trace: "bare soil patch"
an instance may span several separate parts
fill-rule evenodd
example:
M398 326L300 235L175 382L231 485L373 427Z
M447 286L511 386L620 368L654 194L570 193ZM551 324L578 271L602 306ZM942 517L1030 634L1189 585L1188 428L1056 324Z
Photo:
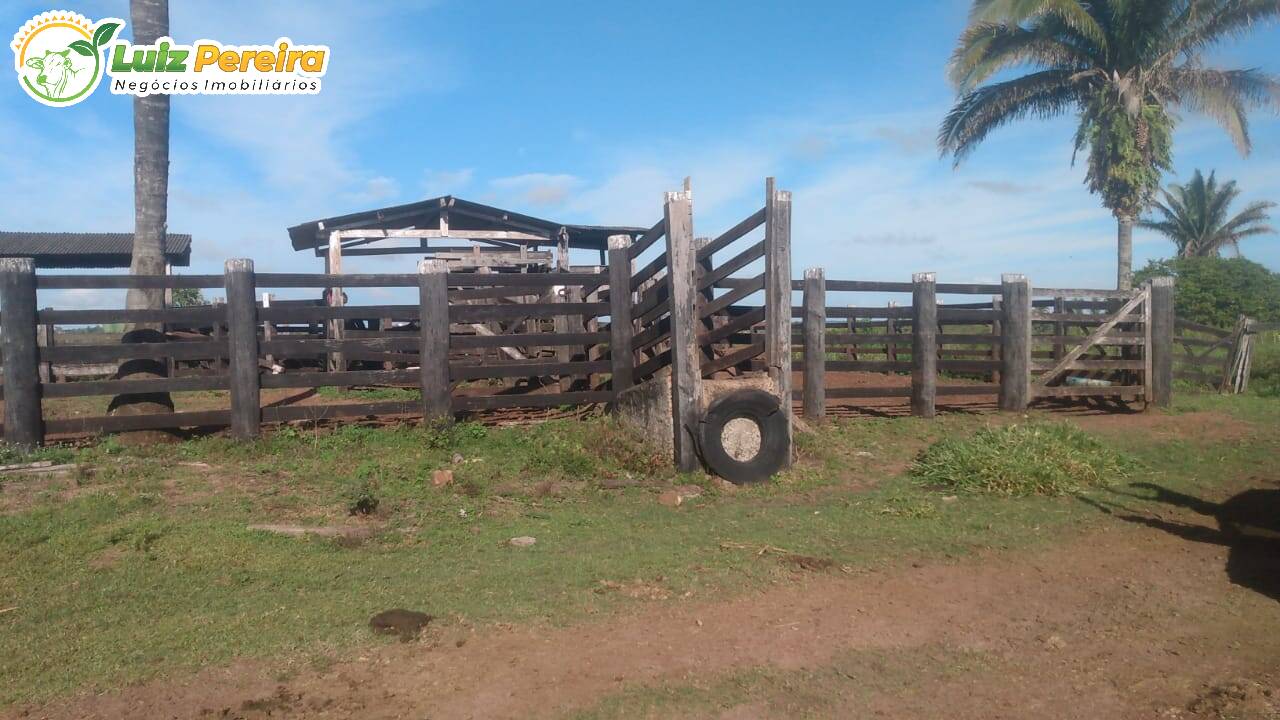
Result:
M874 680L828 688L868 716L978 718L1146 718L1275 717L1275 659L1280 656L1280 603L1248 587L1233 584L1225 571L1230 548L1135 523L1119 523L1047 551L988 554L961 562L941 562L861 574L799 572L768 590L717 603L655 594L639 611L562 628L532 626L468 629L458 624L431 625L419 642L371 647L322 671L308 670L280 683L267 663L246 663L28 710L28 717L67 718L173 717L494 718L556 717L625 690L655 683L698 683L753 668L795 671L827 667L850 651L875 651L891 666L894 653L953 652L983 659L975 668L944 672L933 662L907 674L865 668ZM1217 532L1211 516L1172 506L1158 520ZM720 717L769 717L764 706L722 708ZM618 582L606 592L630 589Z

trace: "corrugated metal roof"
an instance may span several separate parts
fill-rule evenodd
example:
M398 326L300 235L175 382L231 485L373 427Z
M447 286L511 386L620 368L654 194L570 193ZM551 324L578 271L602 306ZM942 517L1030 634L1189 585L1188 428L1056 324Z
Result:
M567 232L570 248L607 249L607 240L610 235L621 234L636 236L645 232L648 228L625 226L600 226L559 223L449 196L442 196L413 203L353 213L299 224L288 229L294 250L316 249L327 245L329 231L344 229L378 229L431 228L438 226L441 208L451 208L449 224L451 230L458 230L460 237L465 237L465 230L487 230L542 231L555 236L562 229Z
M0 231L0 257L30 257L35 260L37 268L129 268L132 253L133 233L80 233ZM192 238L190 234L169 233L166 238L165 260L173 266L189 266Z

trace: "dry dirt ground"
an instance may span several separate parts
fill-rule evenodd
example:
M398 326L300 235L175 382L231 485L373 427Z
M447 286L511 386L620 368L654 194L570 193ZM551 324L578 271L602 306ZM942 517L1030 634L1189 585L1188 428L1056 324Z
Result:
M797 570L789 581L731 601L655 600L635 612L564 627L531 626L466 628L447 624L433 627L417 642L376 646L327 668L282 676L257 663L207 670L185 680L147 683L104 696L78 698L20 714L39 718L552 718L583 712L611 716L742 718L819 717L950 718L1280 718L1280 543L1234 546L1214 518L1174 503L1140 522L1113 522L1047 549L997 552L961 561L929 563L855 575ZM713 694L729 678L750 685L753 672L774 673L783 682L694 709L658 704L637 712L617 699L674 688ZM1280 491L1276 479L1258 479L1259 493Z

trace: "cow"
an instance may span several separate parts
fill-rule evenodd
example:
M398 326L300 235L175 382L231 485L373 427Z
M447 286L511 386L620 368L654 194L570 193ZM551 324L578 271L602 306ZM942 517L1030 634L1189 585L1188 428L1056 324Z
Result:
M38 58L34 57L27 60L25 64L40 71L35 83L44 87L48 96L52 98L62 98L66 92L69 80L73 79L81 71L74 68L71 63L69 55L70 48L59 51L47 51L43 57Z

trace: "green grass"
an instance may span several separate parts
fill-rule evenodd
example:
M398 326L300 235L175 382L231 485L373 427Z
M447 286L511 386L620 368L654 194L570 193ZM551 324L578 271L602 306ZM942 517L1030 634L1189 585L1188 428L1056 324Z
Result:
M1280 332L1261 333L1256 339L1250 382L1250 391L1257 395L1272 398L1280 398Z
M914 477L927 484L966 493L987 493L1010 496L1057 495L1110 485L1130 476L1134 463L1120 452L1068 422L1029 422L1004 427L983 429L969 437L945 438L924 451L913 465L911 472Z
M442 428L345 426L333 433L288 427L250 444L213 436L170 446L127 449L110 440L76 452L76 461L89 469L55 486L19 480L0 499L0 610L0 649L0 706L39 701L81 689L102 689L242 658L269 658L272 667L324 660L377 640L364 627L370 614L392 607L419 608L443 622L564 622L644 601L600 590L603 581L647 583L674 597L718 598L790 578L795 569L753 549L769 545L855 568L887 567L921 558L960 557L985 548L1027 548L1104 517L1075 498L966 496L952 503L903 472L920 450L943 438L972 436L990 421L983 416L949 415L932 422L915 419L834 421L799 439L802 463L772 483L724 494L703 476L673 476L644 444L606 420L558 421L525 428L489 428L467 424ZM1130 437L1102 440L1136 461L1132 479L1194 492L1267 471L1280 445L1273 432L1252 439L1212 444ZM1266 429L1280 423L1280 403L1261 397L1179 399L1182 410L1224 410ZM376 534L364 542L288 538L246 529L264 522L369 525ZM656 503L659 490L685 481L705 484L706 493L674 510ZM366 496L378 500L371 517L349 515L353 499ZM453 470L453 483L437 489L430 476L435 469ZM533 548L513 549L506 541L522 534L538 538Z

